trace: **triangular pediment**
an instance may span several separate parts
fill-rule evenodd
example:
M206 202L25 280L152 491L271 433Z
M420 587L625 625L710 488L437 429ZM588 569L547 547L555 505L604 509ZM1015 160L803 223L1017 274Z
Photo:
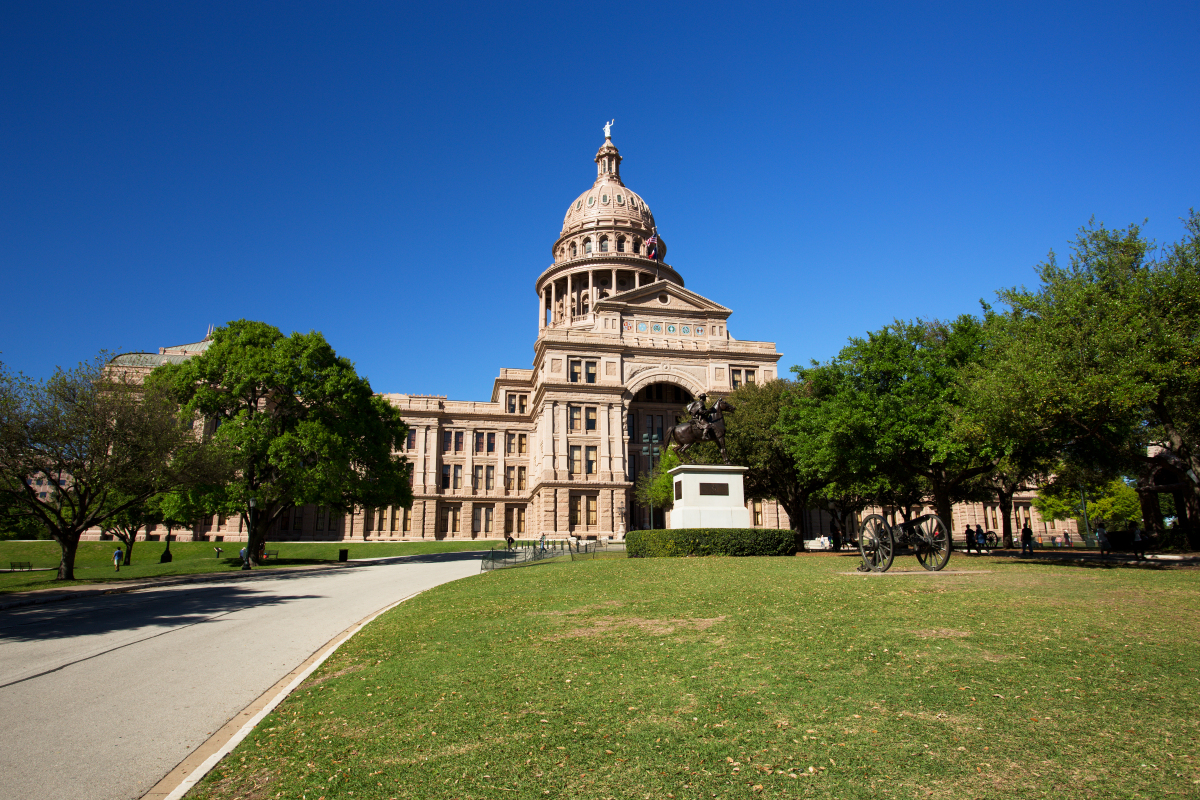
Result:
M689 314L702 313L722 318L729 317L731 310L694 292L688 290L671 281L661 280L598 300L595 309L597 313L605 311L617 311L627 314L652 311L657 313L672 312Z

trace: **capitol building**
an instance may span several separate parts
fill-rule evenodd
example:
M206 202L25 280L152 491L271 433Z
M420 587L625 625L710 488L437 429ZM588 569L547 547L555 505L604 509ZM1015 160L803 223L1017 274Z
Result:
M643 454L643 438L661 437L697 394L726 395L744 384L769 382L780 376L775 343L737 340L727 326L732 310L687 288L682 273L666 262L667 248L648 203L623 183L620 156L606 125L604 142L595 155L595 181L567 206L560 233L551 246L552 263L533 279L538 328L532 368L500 368L489 401L454 400L432 395L385 394L410 428L402 453L411 464L414 501L410 510L402 507L355 509L350 515L321 507L297 507L280 517L269 537L274 540L396 540L546 537L621 538L627 530L652 527L648 509L639 506L632 495L636 476L651 469L650 457ZM210 340L115 357L114 366L147 369L202 353ZM241 519L213 517L175 535L177 539L244 540ZM752 526L791 528L787 514L774 500L748 499ZM800 525L814 537L827 530L828 517L814 509ZM956 520L989 522L984 506L955 509ZM665 524L660 508L653 526ZM150 530L149 539L166 532Z

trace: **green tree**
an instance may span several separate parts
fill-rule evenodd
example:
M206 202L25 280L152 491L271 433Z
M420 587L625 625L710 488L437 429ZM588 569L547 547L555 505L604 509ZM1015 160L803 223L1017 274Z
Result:
M863 338L854 338L829 364L793 369L802 383L817 383L817 416L826 431L814 458L833 464L840 490L854 494L866 494L886 503L890 497L903 507L921 483L943 521L953 528L952 503L975 492L974 479L992 470L998 460L985 441L965 439L957 435L956 424L963 402L959 376L964 367L981 359L985 340L981 320L971 315L963 315L953 321L898 321ZM789 415L780 423L796 451L813 429L796 425L797 416Z
M411 508L410 468L405 458L395 453L408 431L396 408L372 393L369 381L357 375L351 361L337 355L319 332L284 334L262 322L238 320L216 330L211 346L202 354L179 364L161 366L150 379L168 387L187 410L215 426L213 438L233 451L237 478L214 490L211 506L227 514L241 514L246 521L249 551L254 563L272 523L289 507L316 503L342 509L395 505ZM251 497L258 506L251 527L248 510Z
M1012 288L998 294L1011 309L992 338L998 354L977 388L992 395L994 414L1024 418L1023 425L1037 435L1066 442L1065 456L1072 461L1112 472L1156 470L1167 478L1155 483L1155 491L1177 492L1184 502L1192 547L1200 547L1200 370L1200 216L1191 211L1182 240L1160 251L1142 236L1139 226L1113 230L1092 223L1081 229L1072 246L1069 265L1060 265L1053 253L1036 268L1041 284L1036 289Z
M1095 498L1089 498L1088 507L1088 516L1093 525L1103 521L1108 528L1126 527L1141 521L1143 514L1137 491L1123 479L1118 478L1107 483L1103 488L1103 492Z
M43 526L62 548L57 580L73 580L75 556L80 536L91 527L104 527L110 519L158 492L215 479L224 470L219 451L180 422L178 407L167 393L153 386L141 387L129 378L109 372L103 355L70 371L59 369L43 382L12 375L0 368L0 495L10 515Z
M800 532L805 510L812 502L815 493L831 482L823 460L813 464L815 455L807 434L799 444L778 425L789 403L790 394L801 389L795 381L780 379L761 384L746 384L734 391L727 399L737 410L725 416L727 452L732 463L747 467L745 475L745 493L748 498L775 499L788 513L792 529ZM797 411L791 414L791 430L798 430L809 421ZM798 409L809 409L808 405L792 404Z
M117 492L110 501L122 509L107 519L103 530L124 544L123 566L132 565L132 553L137 540L137 535L150 525L161 520L161 516L153 508L153 498L139 500L131 504L127 502L128 498Z
M661 456L656 462L652 471L644 472L637 477L634 491L635 497L640 505L654 508L656 517L662 518L660 515L673 506L674 499L672 477L667 473L682 462L671 448L663 447Z

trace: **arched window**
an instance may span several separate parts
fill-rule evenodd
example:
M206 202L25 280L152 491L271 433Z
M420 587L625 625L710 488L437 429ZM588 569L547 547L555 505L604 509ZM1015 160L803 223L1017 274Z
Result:
M592 240L589 238L584 240L584 253L588 254L592 253Z
M641 254L641 241L635 238L633 242L633 253L637 254Z
M621 236L617 238L617 252L625 252L626 242L625 237Z
M577 246L573 241L570 246L570 254L572 258L577 257Z
M609 246L609 241L607 236L602 236L599 241L599 252L608 252Z

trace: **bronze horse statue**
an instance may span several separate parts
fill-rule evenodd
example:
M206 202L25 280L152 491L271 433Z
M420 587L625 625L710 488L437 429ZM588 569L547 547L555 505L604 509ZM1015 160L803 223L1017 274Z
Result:
M664 436L665 446L673 446L682 461L688 448L699 442L708 441L716 441L725 464L729 464L725 446L725 423L723 417L724 413L733 413L737 410L723 398L718 398L712 407L703 412L707 425L692 421L675 425L667 429Z

